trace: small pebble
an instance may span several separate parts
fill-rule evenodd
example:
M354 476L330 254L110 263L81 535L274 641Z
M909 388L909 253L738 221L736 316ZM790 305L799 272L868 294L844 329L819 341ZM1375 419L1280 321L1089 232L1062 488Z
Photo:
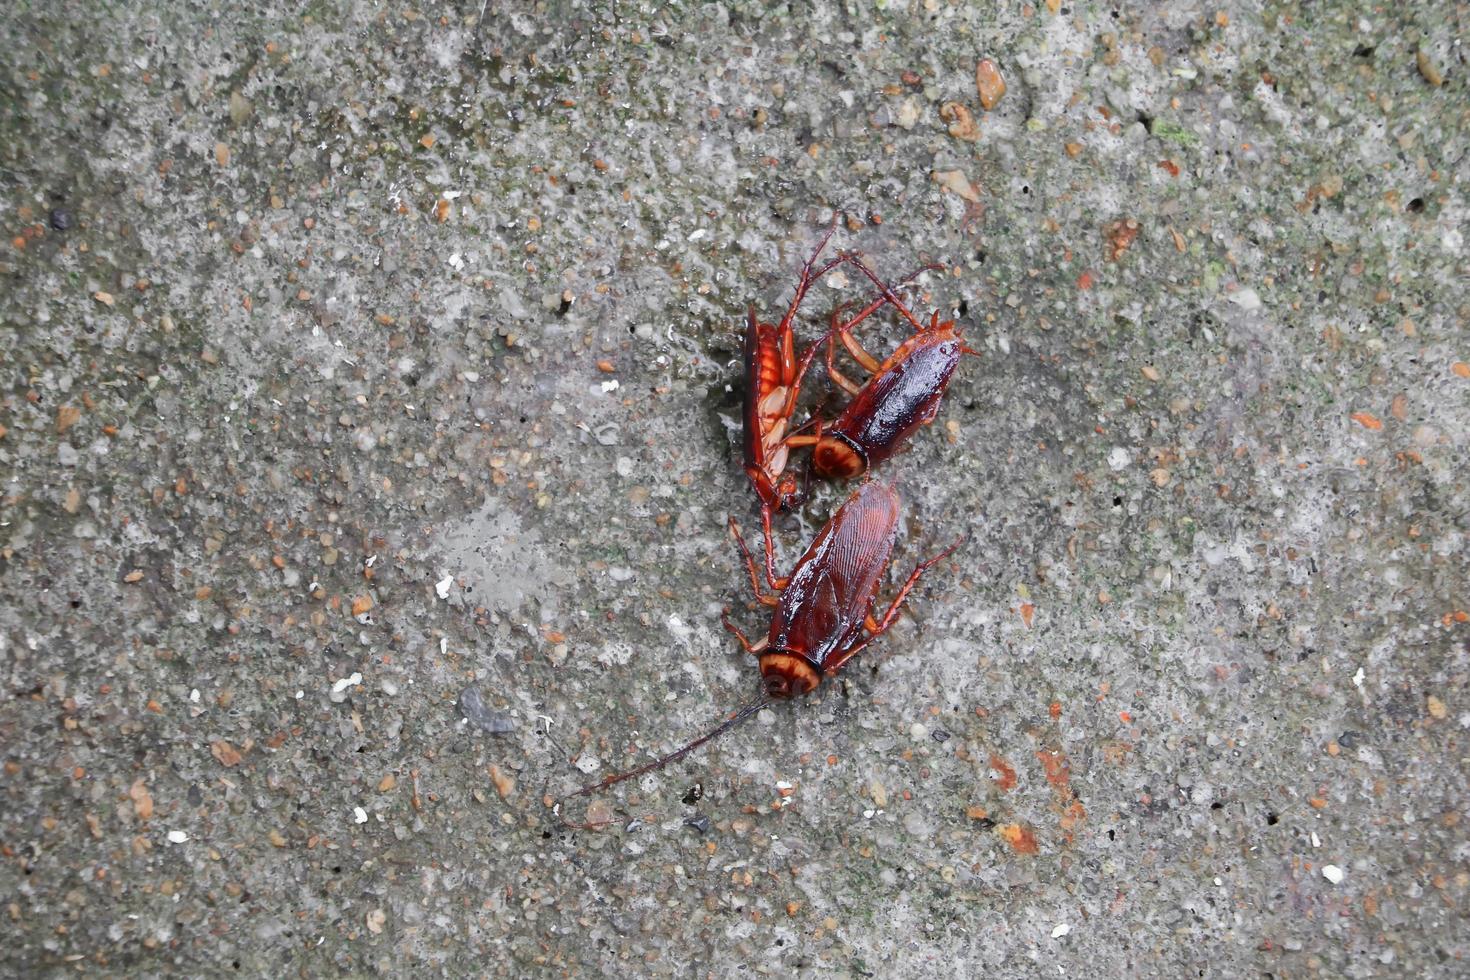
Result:
M474 727L493 735L503 735L515 730L515 722L509 714L492 709L485 702L483 695L478 686L472 685L463 689L458 696L457 705L463 717Z
M52 209L49 215L49 222L52 228L57 231L68 231L73 225L73 219L70 211L63 208Z
M1344 880L1344 872L1337 866L1329 864L1322 867L1322 874L1324 878L1334 885L1339 884Z
M1436 87L1442 86L1444 82L1443 72L1429 53L1422 46L1416 53L1417 66L1422 77L1432 85Z
M1006 93L1006 85L995 62L989 59L982 59L976 68L976 85L982 107L987 111L993 109Z
M603 800L598 799L589 804L586 811L586 823L597 827L612 821L612 809L610 804Z
M710 821L709 817L701 813L699 813L684 820L684 825L692 829L701 834L707 833L710 828Z

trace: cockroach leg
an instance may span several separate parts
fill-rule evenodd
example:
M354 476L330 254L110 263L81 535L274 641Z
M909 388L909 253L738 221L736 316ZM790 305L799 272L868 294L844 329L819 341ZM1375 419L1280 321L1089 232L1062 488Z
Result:
M835 338L840 340L853 358L870 374L876 374L881 368L881 363L864 349L851 332L857 326L885 304L892 304L919 332L925 329L896 294L896 289L904 286L923 273L942 268L936 265L925 265L908 274L892 286L882 282L861 260L858 253L845 253L852 264L879 287L880 295L871 301L856 315L845 323L840 322L841 306L832 314L832 327L827 336L817 343L827 342L826 366L829 377L851 395L857 395L861 388L837 370L834 362ZM937 326L937 312L934 326Z
M905 600L922 575L930 568L942 561L958 549L965 539L962 537L937 554L918 563L895 597L874 631L873 636L880 635L888 630L896 619Z
M721 619L726 629L734 635L741 644L744 650L758 657L765 651L769 642L769 637L764 637L759 641L752 644L742 630L729 620L729 610L728 607L722 609Z
M868 353L852 333L850 325L845 325L838 331L838 336L852 357L871 374L879 372L882 363ZM831 364L832 346L829 342L828 364Z
M826 359L825 360L827 373L830 379L850 395L855 396L860 392L861 386L846 377L836 366L834 358L836 345L834 341L829 339L827 345ZM839 311L834 311L833 318L833 325L846 347L848 341L852 336L849 331L850 325L838 326L838 319ZM880 366L875 361L873 366L869 369L870 373L876 372ZM857 341L853 340L854 346Z
M872 282L877 286L885 301L894 306L900 313L917 331L922 332L926 329L923 323L917 319L911 311L896 294L893 287L884 282L862 261L860 256L852 255L848 260ZM926 271L943 269L935 263L921 267L899 281L900 286Z
M732 516L729 520L729 528L743 557L757 599L764 605L774 606L779 604L779 597L763 591L760 584L755 562L735 520ZM778 593L785 588L788 580L775 576L772 538L770 525L769 508L762 507L763 528L765 539L765 569L768 583L771 589Z

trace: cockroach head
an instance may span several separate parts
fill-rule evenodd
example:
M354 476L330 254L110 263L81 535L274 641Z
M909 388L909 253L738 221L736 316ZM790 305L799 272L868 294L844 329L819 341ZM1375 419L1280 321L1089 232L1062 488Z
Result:
M783 513L795 511L805 502L806 495L799 485L794 475L787 473L782 476L776 488L777 504L777 510Z

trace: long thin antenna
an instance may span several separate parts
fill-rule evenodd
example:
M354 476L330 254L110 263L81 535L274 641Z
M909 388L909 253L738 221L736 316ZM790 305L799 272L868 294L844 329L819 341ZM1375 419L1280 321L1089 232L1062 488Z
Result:
M659 769L682 758L703 745L721 736L770 704L772 699L767 694L763 694L739 709L735 714L712 730L675 751L640 767L610 776L598 783L589 785L562 798L561 802L601 791L619 783Z

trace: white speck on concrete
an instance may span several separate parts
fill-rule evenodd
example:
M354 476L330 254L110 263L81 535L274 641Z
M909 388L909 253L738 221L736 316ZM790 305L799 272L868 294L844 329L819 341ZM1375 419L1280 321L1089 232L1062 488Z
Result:
M1335 865L1329 864L1322 867L1322 874L1324 878L1334 885L1340 884L1344 879L1344 873L1342 869Z
M1260 309L1263 304L1259 296L1253 289L1243 288L1229 295L1229 301L1243 309L1249 311Z

